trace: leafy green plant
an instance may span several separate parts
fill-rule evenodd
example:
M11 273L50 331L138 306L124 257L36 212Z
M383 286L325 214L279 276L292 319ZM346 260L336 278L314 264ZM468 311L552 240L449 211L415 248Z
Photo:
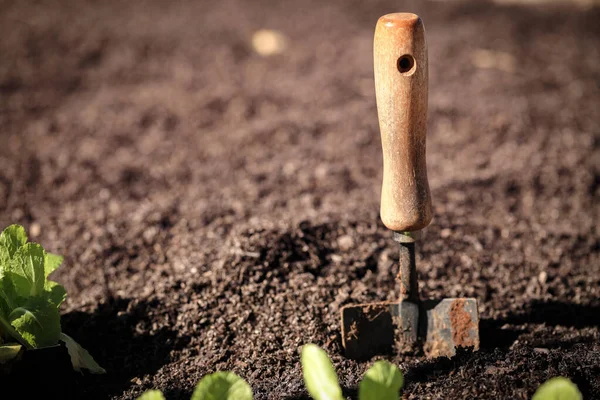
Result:
M0 235L0 364L16 358L22 349L29 350L53 346L62 341L66 346L75 370L87 369L93 373L105 373L104 369L97 364L87 351L71 338L61 331L59 307L66 298L66 292L63 286L48 279L49 274L56 270L62 263L63 257L45 251L39 244L28 242L24 227L17 225L10 225Z
M191 397L191 400L253 400L252 390L246 381L234 373L225 371L222 371L204 376L198 383ZM158 390L149 390L142 394L137 400L165 400L163 394Z
M324 351L314 344L309 344L302 347L301 362L305 384L309 393L314 400L344 400L341 388L338 383L338 379L330 359ZM372 367L368 370L359 385L359 400L398 400L400 391L404 382L403 374L396 366L384 360L380 360L374 363Z
M567 378L561 377L554 377L543 383L537 390L531 400L582 400L582 395L575 384Z

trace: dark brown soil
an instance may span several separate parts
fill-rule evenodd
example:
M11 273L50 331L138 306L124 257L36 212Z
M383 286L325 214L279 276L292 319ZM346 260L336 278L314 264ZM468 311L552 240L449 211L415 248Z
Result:
M482 348L478 353L463 352L452 359L426 360L420 356L390 358L406 373L405 399L529 398L540 383L555 375L568 376L578 384L586 399L600 398L600 23L600 8L497 6L487 2L303 1L41 1L0 1L0 224L23 223L47 249L66 255L66 262L55 278L67 287L69 298L64 308L63 330L84 344L109 373L105 376L67 375L55 385L42 388L69 399L130 399L150 388L161 388L169 399L187 399L199 378L215 370L233 370L249 381L257 399L305 399L298 349L312 341L330 353L347 394L354 397L359 379L369 363L357 363L342 357L338 321L340 305L396 298L398 290L394 283L396 246L378 216L382 162L372 74L372 35L377 17L391 11L419 12L428 31L430 65L428 167L436 217L418 247L422 297L476 296L480 302ZM261 58L251 47L251 34L261 28L279 29L289 40L281 55ZM12 380L19 389L36 387L33 381Z

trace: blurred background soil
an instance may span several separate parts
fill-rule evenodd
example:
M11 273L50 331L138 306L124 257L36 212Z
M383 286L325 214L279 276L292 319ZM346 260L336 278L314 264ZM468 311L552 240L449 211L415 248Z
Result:
M169 399L188 399L195 383L206 373L229 368L249 381L257 399L305 399L298 353L300 345L314 341L332 356L346 393L352 397L368 363L357 363L342 357L338 316L340 307L348 303L395 299L396 246L378 216L382 162L373 84L372 39L377 17L389 12L412 11L423 17L429 42L430 80L428 168L436 217L419 245L418 266L423 297L476 296L480 302L482 350L462 353L453 359L426 360L420 355L390 357L406 373L405 399L529 398L540 383L558 374L575 380L586 399L600 398L600 236L598 231L600 184L600 8L591 1L522 4L511 1L244 1L23 1L0 1L0 225L23 223L34 240L67 259L54 278L66 286L70 296L63 310L63 330L81 342L110 373L105 376L71 376L46 390L68 398L129 399L149 388L161 388Z

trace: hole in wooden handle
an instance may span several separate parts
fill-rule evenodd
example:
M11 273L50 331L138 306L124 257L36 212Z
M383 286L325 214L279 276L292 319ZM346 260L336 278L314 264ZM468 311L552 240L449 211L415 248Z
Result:
M413 74L416 68L416 64L414 58L410 55L407 54L400 57L397 62L397 67L399 72L403 75L408 76Z

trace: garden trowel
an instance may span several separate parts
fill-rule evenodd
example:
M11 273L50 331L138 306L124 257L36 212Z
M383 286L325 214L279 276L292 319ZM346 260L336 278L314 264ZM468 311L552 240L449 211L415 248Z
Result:
M478 312L476 298L454 298L421 301L419 297L415 258L415 245L420 235L420 230L428 226L432 218L432 208L426 168L426 133L428 77L427 48L423 23L417 15L408 13L395 13L382 16L377 23L374 40L374 67L377 105L382 143L384 164L380 214L383 222L393 233L394 240L398 242L400 249L397 279L401 296L399 301L344 306L341 311L342 343L347 357L360 360L367 359L377 354L412 351L421 344L427 357L454 356L457 347L479 348Z

